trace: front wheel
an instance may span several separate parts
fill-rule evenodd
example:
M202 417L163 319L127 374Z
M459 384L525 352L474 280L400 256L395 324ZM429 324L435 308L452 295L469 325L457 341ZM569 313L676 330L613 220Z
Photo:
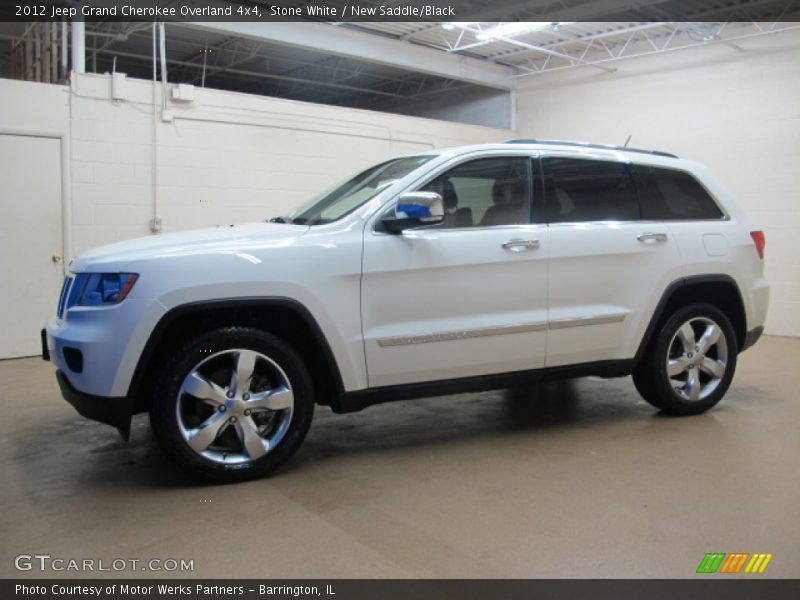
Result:
M694 304L679 309L666 321L633 374L634 385L645 400L667 413L685 415L698 414L706 411L718 403L729 387L735 370L738 350L735 334L727 316L714 306L706 304Z
M313 388L308 371L295 350L279 338L260 330L247 327L227 327L198 335L180 348L164 366L157 382L150 417L155 436L166 453L180 466L194 475L217 482L241 481L265 475L285 462L300 446L310 426L314 407Z

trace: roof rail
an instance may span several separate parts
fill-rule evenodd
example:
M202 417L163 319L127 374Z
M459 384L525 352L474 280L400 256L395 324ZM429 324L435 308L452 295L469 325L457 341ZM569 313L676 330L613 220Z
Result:
M647 150L624 147L612 145L595 144L582 142L555 140L549 140L528 138L509 139L504 143L517 144L541 144L562 146L588 148L625 151L675 158L679 157L674 154L666 152L654 150Z

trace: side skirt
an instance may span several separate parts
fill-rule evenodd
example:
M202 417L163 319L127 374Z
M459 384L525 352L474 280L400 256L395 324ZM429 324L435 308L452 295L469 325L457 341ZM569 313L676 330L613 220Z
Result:
M636 363L635 359L603 361L589 363L546 368L435 381L387 386L342 393L333 409L337 413L356 412L375 404L426 397L431 397L471 392L476 392L513 387L554 380L591 376L598 376L607 378L627 376L632 372Z

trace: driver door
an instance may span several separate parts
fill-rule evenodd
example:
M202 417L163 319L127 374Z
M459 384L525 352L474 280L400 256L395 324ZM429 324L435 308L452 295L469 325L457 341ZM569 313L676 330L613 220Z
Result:
M537 224L539 200L531 189L533 162L529 156L515 155L472 159L449 168L420 189L441 193L446 213L445 220L436 226L417 227L393 234L369 227L365 230L362 285L362 323L369 387L375 387L458 378L539 368L544 365L547 330L547 274L548 232L545 224Z

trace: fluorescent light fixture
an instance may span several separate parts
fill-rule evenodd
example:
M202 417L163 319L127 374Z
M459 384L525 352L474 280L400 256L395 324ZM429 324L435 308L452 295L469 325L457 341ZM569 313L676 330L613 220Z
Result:
M452 30L456 28L466 29L470 26L474 24L473 22L446 22L441 25L443 29L448 30Z
M481 41L492 40L501 40L505 38L513 37L520 34L549 28L558 24L554 22L510 22L508 23L500 23L493 27L484 30L476 34L476 39Z

